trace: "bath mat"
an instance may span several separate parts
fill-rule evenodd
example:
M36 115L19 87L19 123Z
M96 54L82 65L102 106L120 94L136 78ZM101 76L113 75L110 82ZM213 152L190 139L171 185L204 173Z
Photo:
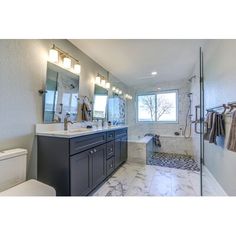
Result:
M191 158L191 156L178 154L172 154L168 153L156 152L152 157L148 158L147 163L149 165L156 165L164 167L174 168L187 170L196 171L200 171L200 169L196 161Z

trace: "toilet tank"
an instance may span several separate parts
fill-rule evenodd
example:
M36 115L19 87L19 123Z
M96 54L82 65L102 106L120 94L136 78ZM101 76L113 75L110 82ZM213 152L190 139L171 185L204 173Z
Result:
M0 151L0 192L12 187L25 181L26 180L26 176L27 156L27 150L18 148L19 149L14 149L2 151Z

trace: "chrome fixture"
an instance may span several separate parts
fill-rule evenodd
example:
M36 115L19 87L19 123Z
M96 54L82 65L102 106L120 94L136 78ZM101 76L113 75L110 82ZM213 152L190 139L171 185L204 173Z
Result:
M67 119L71 116L69 115L71 114L67 113L64 119L64 131L67 131L68 129L68 123L73 124L73 122Z
M191 120L192 116L191 112L192 102L192 93L188 93L187 96L189 99L189 104L186 116L184 130L183 129L183 134L185 138L189 138L191 137L192 129ZM187 135L187 129L189 126L189 132Z

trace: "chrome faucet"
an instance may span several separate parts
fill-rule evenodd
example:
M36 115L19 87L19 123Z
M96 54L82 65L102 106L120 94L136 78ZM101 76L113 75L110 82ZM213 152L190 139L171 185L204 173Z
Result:
M67 131L68 129L68 123L73 124L73 122L67 119L71 116L69 115L71 114L67 113L64 119L64 131Z

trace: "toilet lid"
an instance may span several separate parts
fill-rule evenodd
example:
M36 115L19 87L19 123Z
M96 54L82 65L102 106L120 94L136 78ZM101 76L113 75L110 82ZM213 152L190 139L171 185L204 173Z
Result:
M0 196L55 196L56 194L56 192L54 188L41 182L40 182L36 180L32 179L15 186L2 192L0 192Z

